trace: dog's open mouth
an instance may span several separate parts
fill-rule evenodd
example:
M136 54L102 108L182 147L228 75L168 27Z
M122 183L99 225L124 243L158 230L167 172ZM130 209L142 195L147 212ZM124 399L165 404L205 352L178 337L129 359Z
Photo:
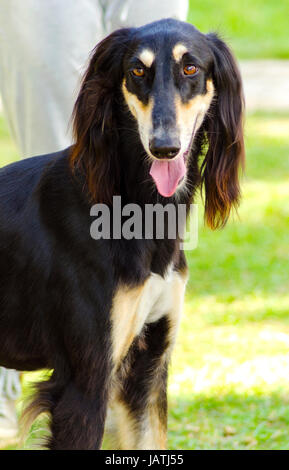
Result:
M175 193L178 186L183 179L186 173L186 163L187 152L181 154L173 160L168 160L164 161L160 160L155 160L151 166L150 173L157 187L158 192L165 197L171 197Z
M162 196L167 197L172 196L175 192L180 182L183 178L186 172L185 158L184 154L182 154L174 159L170 161L166 161L156 160L153 162L150 170L150 174L154 180L157 187L158 191Z

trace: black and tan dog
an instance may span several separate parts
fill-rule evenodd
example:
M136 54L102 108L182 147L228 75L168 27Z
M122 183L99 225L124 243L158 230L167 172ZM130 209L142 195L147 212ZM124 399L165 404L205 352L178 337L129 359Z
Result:
M48 445L49 449L98 449L101 445L108 405L114 410L119 430L119 447L125 449L164 449L166 444L167 401L166 396L167 369L181 313L187 275L185 259L177 239L93 239L90 235L90 210L92 203L101 202L111 206L113 195L120 195L124 204L134 202L142 208L147 204L191 203L197 188L203 185L205 192L205 218L212 228L224 225L232 207L237 205L239 198L238 170L243 158L242 112L243 104L241 80L236 64L228 47L214 34L203 35L190 24L167 19L136 29L124 29L114 32L95 48L74 109L75 145L61 152L32 158L3 168L0 177L0 365L21 370L53 369L49 380L40 384L34 404L37 410L51 413L51 435Z

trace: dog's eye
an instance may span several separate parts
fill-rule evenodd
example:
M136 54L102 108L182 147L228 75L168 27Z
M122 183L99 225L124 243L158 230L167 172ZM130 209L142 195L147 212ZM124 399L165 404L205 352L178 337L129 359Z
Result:
M185 75L193 75L197 73L198 69L195 65L190 64L185 66L184 65L183 71Z
M145 73L144 69L142 68L134 68L132 71L133 75L137 76L138 77L143 77Z

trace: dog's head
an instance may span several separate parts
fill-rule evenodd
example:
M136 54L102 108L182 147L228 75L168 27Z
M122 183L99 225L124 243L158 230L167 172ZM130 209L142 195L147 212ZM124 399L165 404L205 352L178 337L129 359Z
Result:
M119 97L121 92L127 113L134 119L146 156L150 177L163 197L172 197L188 185L188 169L191 158L196 158L194 147L196 139L205 144L206 152L200 171L206 197L205 205L207 222L213 228L223 225L227 220L231 207L238 203L239 197L238 169L243 160L243 138L242 123L243 101L241 78L235 61L228 47L214 34L205 35L189 24L170 19L160 21L135 29L124 29L114 32L100 43L94 51L74 110L74 126L76 142L72 156L72 163L81 163L85 170L89 189L94 199L100 202L109 202L116 189L119 176L118 147L119 135L116 107L122 106Z

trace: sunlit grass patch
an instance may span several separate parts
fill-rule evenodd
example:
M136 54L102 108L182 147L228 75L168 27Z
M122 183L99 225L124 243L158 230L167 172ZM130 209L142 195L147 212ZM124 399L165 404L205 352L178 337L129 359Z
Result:
M277 336L283 333L279 331L272 335L271 328L255 331L255 338L249 333L247 338L243 336L249 330L245 328L239 334L231 328L228 332L223 332L222 337L217 338L213 334L207 336L216 342L207 352L202 351L203 356L192 365L187 365L178 373L174 372L171 378L170 391L172 395L182 395L203 393L208 395L221 392L230 393L235 390L239 393L253 393L260 392L270 394L278 389L289 390L288 379L289 366L288 343L279 340ZM210 343L206 341L202 345L208 347ZM257 341L259 345L253 345L252 341ZM236 348L248 348L241 351ZM201 334L200 343L204 339Z

